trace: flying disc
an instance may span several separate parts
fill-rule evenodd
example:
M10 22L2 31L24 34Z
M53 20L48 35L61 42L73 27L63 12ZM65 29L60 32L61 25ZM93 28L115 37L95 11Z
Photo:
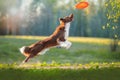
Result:
M88 7L89 3L88 5L88 2L80 2L76 4L75 7L77 9L83 9L87 7Z

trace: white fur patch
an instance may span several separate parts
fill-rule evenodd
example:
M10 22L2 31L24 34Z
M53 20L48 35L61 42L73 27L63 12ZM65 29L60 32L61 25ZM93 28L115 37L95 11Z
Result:
M24 46L20 48L19 49L20 51L23 55L25 48L25 46Z
M65 38L66 40L69 36L69 34L70 22L68 23L66 23L65 28L65 32L66 30L65 34Z
M48 48L46 49L45 49L38 53L38 54L43 55L50 49ZM20 48L19 49L22 54L24 54L25 46L24 46Z
M70 22L68 23L66 23L65 28L66 33L65 31L65 37L66 41L62 42L63 41L59 42L60 46L65 48L68 49L71 47L72 43L68 41L67 40L68 36L69 38L69 34Z
M65 48L68 49L71 47L72 43L66 40L65 42L59 42L60 46Z
M48 47L47 49L45 49L38 53L40 55L44 55L49 49Z

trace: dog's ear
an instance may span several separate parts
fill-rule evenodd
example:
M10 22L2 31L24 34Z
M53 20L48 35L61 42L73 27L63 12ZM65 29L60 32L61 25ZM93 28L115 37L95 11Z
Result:
M72 14L70 14L69 17L72 18L75 16Z

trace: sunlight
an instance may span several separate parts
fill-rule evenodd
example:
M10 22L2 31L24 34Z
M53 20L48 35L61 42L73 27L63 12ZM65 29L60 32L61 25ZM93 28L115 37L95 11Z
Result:
M27 7L28 9L33 0L22 0L21 10L23 10L24 11Z
M36 9L36 14L39 15L40 15L41 11L40 13L40 10L41 9L39 5Z
M57 6L60 7L65 5L69 3L71 1L69 0L58 0L57 2Z
M38 4L40 5L35 4L36 8L34 8L35 12L32 12L31 8L30 8L33 1L34 0L22 0L20 5L18 7L17 3L13 4L15 5L11 7L8 12L7 21L8 28L12 30L13 33L14 31L13 26L14 28L17 27L24 27L25 28L26 26L27 28L30 22L34 22L34 20L32 20L38 16L40 16L41 12L41 8L44 8L44 4L42 3ZM21 25L17 25L20 23L23 23ZM9 30L8 32L10 32Z
M73 42L87 43L100 44L109 45L109 44L111 41L111 39L107 38L97 38L87 37L89 38L85 37L70 37L67 39ZM7 38L13 38L20 39L24 39L33 40L31 39L38 40L42 40L47 38L47 36L30 36L26 35L28 36L4 36ZM120 40L118 44L120 45Z
M17 14L18 10L18 9L14 7L10 9L10 14L14 16L15 15Z
M42 8L45 8L45 5L43 3L39 3L41 4L37 5L36 11L36 15L39 16L42 12L41 13Z
M71 0L65 0L65 2L67 5L70 1Z

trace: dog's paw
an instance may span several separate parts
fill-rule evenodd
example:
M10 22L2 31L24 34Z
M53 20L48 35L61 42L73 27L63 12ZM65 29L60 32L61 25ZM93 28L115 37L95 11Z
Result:
M72 43L70 42L68 42L66 48L67 49L69 49L71 47Z

